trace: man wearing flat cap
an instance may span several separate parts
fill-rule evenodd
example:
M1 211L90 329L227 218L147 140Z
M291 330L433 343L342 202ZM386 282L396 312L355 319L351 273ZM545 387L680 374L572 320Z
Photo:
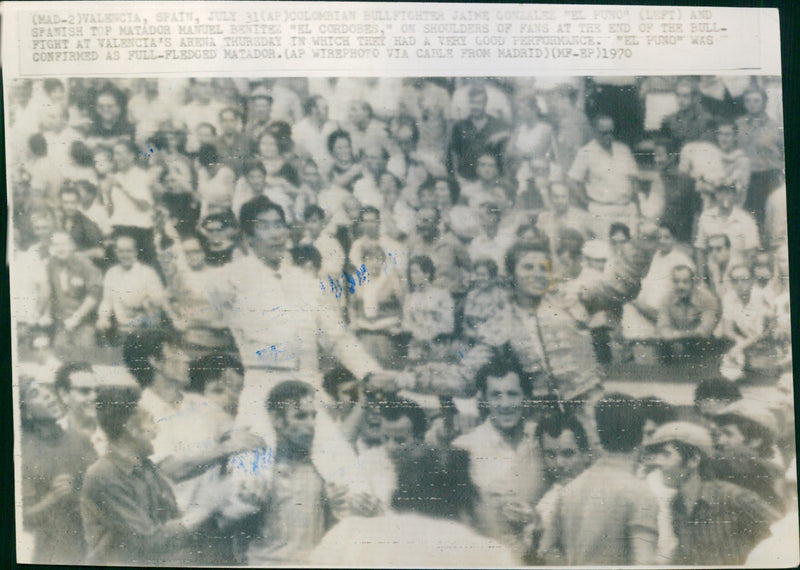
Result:
M713 439L705 427L689 422L680 421L666 423L657 429L646 446L651 466L661 471L664 483L677 491L670 505L670 512L678 543L670 563L678 565L698 565L743 564L750 551L769 534L769 527L778 518L779 514L753 492L727 482L708 478L709 459L713 453Z

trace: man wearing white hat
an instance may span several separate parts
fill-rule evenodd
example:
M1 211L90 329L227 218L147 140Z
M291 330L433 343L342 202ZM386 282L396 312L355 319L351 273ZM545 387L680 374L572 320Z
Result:
M669 507L678 541L671 564L687 565L742 564L753 547L769 535L769 526L780 516L753 492L727 482L708 478L709 460L713 453L713 442L709 431L703 426L689 422L668 422L657 429L646 446L651 466L661 471L664 483L677 491Z
M785 507L781 483L784 464L780 459L774 444L778 428L777 416L763 403L748 399L742 399L730 404L718 412L713 419L719 429L718 442L720 448L716 460L715 469L718 475L757 493L772 506L782 511Z

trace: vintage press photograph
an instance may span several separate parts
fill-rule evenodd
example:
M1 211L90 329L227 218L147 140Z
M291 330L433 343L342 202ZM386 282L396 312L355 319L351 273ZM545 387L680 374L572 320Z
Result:
M309 566L436 567L741 565L774 560L777 552L797 552L798 528L782 89L780 77L759 75L535 76L521 77L70 77L17 78L6 82L6 147L11 226L10 252L20 470L18 555L20 562L147 566Z

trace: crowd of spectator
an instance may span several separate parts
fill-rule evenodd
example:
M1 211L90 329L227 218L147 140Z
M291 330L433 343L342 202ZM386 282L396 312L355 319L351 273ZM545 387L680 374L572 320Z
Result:
M451 564L739 564L778 525L796 520L786 197L779 82L757 77L554 78L17 80L10 85L7 146L13 222L12 307L19 353L26 358L21 391L24 527L34 539L33 561L135 564L271 564L424 563L426 555ZM698 383L694 408L672 405L669 393L643 399L604 390L604 379L622 366L667 379L692 372ZM98 354L116 354L138 386L110 386L92 366ZM738 384L758 381L775 386L772 405L743 398Z

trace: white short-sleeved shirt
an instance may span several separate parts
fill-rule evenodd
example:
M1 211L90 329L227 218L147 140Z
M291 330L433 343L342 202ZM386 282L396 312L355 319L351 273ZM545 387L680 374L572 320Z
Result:
M631 178L638 175L638 167L628 146L618 142L613 142L610 154L597 141L593 140L579 150L568 173L569 178L585 184L586 194L591 201L612 205L627 205L634 199L634 190Z
M725 217L720 214L718 207L713 207L706 210L701 214L698 223L697 235L694 246L698 249L706 249L708 245L708 240L710 236L722 234L727 235L731 243L731 264L741 261L744 253L748 250L759 248L760 242L758 228L752 216L740 207L735 206L729 216Z

